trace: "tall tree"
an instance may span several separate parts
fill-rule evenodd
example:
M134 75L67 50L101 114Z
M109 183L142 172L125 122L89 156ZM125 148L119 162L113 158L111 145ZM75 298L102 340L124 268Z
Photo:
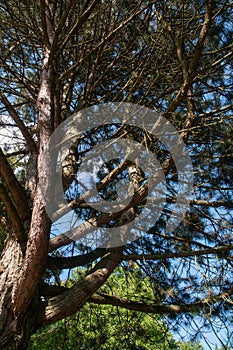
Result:
M192 313L200 316L204 326L214 327L214 321L217 317L226 322L231 304L232 291L232 181L231 176L232 114L232 42L232 4L228 1L120 1L104 1L94 0L85 2L36 0L24 1L1 2L0 46L1 50L1 80L0 85L1 127L17 127L24 140L13 153L8 147L0 151L1 236L5 237L0 264L0 347L6 349L26 349L32 333L43 326L51 324L78 311L86 302L119 306L128 309L169 316L180 321L184 314L186 322L192 325ZM127 139L141 144L157 157L162 167L167 184L166 205L158 220L133 243L112 248L94 247L79 241L75 242L66 234L57 235L45 205L44 194L50 191L53 159L49 147L51 134L74 113L103 102L130 102L156 110L174 125L188 147L193 164L194 188L190 207L181 224L170 232L165 229L174 203L178 184L177 165L164 144L146 130L128 125L101 125L81 134L63 162L62 180L65 197L74 213L95 226L113 227L124 226L124 219L132 220L142 211L149 196L146 175L133 163L119 159L107 163L98 174L98 191L110 204L116 194L116 183L127 178L133 184L134 196L128 207L117 214L111 215L102 213L87 206L76 182L76 176L83 158L95 146L112 139ZM98 289L104 284L117 266L126 264L135 260L146 276L149 276L154 286L154 300L122 298L116 295L98 293ZM88 266L88 273L71 287L60 287L59 272L78 266ZM12 156L26 159L25 177L20 175L12 161Z

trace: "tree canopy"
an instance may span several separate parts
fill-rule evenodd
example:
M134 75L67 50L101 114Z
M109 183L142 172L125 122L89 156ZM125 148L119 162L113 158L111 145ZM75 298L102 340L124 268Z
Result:
M0 43L0 134L11 140L1 142L0 157L0 251L0 347L6 349L27 349L31 335L41 328L75 314L88 304L109 306L166 317L174 330L185 332L195 341L205 337L205 332L211 332L222 346L232 346L230 321L233 290L232 247L232 226L233 222L232 141L233 132L232 115L232 7L231 1L154 1L90 0L77 2L72 0L33 0L25 1L11 0L6 3L1 0ZM142 165L151 161L150 172L156 172L156 192L150 191L147 171L134 159L127 160L120 152L118 157L103 163L95 177L97 194L113 209L127 183L131 186L132 200L121 210L107 212L94 208L87 199L89 195L87 168L82 167L91 152L104 149L117 151L121 141L128 145L137 144L148 153L148 159L142 154ZM131 263L138 267L142 281L149 280L152 287L151 293L141 290L138 295L120 295L120 289L103 291L110 277L123 283L122 276L117 276L117 268L127 269ZM180 167L187 151L192 163L187 172L191 172L193 185L187 194L188 201L187 210L172 228L168 229L175 208L182 207L182 200L179 196ZM137 238L114 245L105 244L107 236L93 244L93 228L113 229L121 234L128 223L138 220ZM170 134L170 141L159 134L146 129L146 115L141 126L132 123L143 108L151 112L149 121L158 131L161 120L174 127L177 133ZM106 124L102 108L109 103L117 103L119 114L130 106L137 106L130 121L125 124L112 118ZM68 127L76 114L78 125L83 112L87 123L93 110L103 122L73 136ZM61 162L62 150L57 142L55 156L51 157L51 137L61 126L72 140ZM66 205L62 207L56 206L53 215L49 212L45 197L57 198L56 185L58 162L61 170L62 195ZM71 271L79 266L83 272L72 285L68 283ZM154 213L146 213L149 201L155 202ZM75 223L75 240L66 224L71 226ZM176 148L172 149L168 144L178 137ZM163 202L163 209L155 207L158 200ZM91 173L97 163L91 163Z

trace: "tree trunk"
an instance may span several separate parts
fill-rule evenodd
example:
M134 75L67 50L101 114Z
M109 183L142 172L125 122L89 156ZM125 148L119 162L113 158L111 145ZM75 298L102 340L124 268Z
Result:
M22 221L22 225L26 232L27 236L23 242L19 240L14 231L7 239L6 245L1 257L0 266L0 349L27 349L30 339L31 334L35 331L36 317L36 308L39 302L38 287L42 280L46 267L46 258L48 250L48 242L51 223L45 209L43 194L41 192L42 184L44 190L47 190L51 179L49 167L50 162L48 150L49 140L53 126L53 115L51 85L52 77L52 70L48 63L49 57L49 49L44 56L40 88L37 101L38 113L39 141L38 154L36 168L36 187L33 201L32 210L30 211L28 203L24 203L28 208L30 212L30 219L26 221L21 217ZM3 177L6 182L8 181Z
M33 315L32 310L29 306L27 310L16 317L13 309L12 298L12 291L18 280L23 260L23 253L20 245L14 238L10 237L8 240L2 255L0 263L1 268L0 273L0 349L8 350L12 349L27 349L30 340L30 336L33 330L32 328L33 322Z

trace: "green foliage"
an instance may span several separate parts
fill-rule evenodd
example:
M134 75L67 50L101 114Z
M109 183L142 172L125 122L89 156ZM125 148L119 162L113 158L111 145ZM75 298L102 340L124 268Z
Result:
M190 341L190 342L185 343L179 342L178 345L178 349L181 350L203 350L203 349L202 345L197 343L197 344Z

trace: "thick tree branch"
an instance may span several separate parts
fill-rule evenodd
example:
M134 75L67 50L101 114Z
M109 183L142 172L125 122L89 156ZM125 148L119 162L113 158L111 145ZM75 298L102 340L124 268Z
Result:
M63 42L61 47L61 51L65 46L73 34L78 31L87 20L91 14L98 3L100 3L100 1L98 0L93 0L90 4L90 1L86 1L86 4L85 4L83 13L77 18L77 20L73 26L67 34L66 37Z
M1 147L0 150L0 176L6 183L11 193L19 216L22 220L26 220L29 219L31 213L27 203L27 196L26 192L17 179L14 174L4 154L3 153Z
M148 192L147 186L141 186L139 190L134 195L131 201L125 208L120 211L106 214L102 214L97 218L94 217L85 222L72 231L68 231L51 239L49 245L48 251L50 252L61 247L69 244L78 239L83 237L94 230L99 227L103 227L104 225L109 223L110 221L115 219L122 214L123 214L136 205L142 201L146 196Z
M87 190L83 195L76 199L72 201L68 204L60 209L55 213L54 212L53 220L55 221L67 213L71 210L81 207L85 202L85 198L90 198L96 192L93 190ZM97 191L100 191L106 188L117 176L118 175L127 168L130 164L128 160L124 160L106 176L101 181L97 186ZM68 178L68 181L65 179L63 179L63 185L65 185L65 189L67 189L66 184L67 182L71 183L70 179L69 178L71 178L69 171L63 170L63 175ZM69 155L72 163L72 158L74 159L74 152L73 148L68 156L69 158ZM69 162L66 166L66 162L63 162L63 167L69 168L68 167L70 163ZM70 169L73 171L73 167L71 163ZM72 180L73 182L74 175L73 173L72 176Z
M227 246L212 247L206 249L196 250L185 250L181 252L168 253L158 254L150 254L146 255L132 254L128 255L123 258L123 260L143 260L141 261L148 260L154 260L154 261L174 258L198 256L209 255L216 255L233 250L233 245L225 245Z
M76 229L75 233L71 235L71 233L67 232L59 235L55 237L50 240L49 248L49 252L53 251L61 247L69 244L79 237L82 237L93 230L94 227L100 227L105 224L112 220L118 216L131 208L131 207L136 205L142 201L145 197L147 193L147 187L142 186L136 194L130 204L126 207L120 212L108 214L103 214L97 219L93 218L81 225ZM189 202L191 206L225 207L232 209L233 205L232 201L214 201L210 202L203 200L193 200ZM83 199L82 198L67 204L66 211L68 207L71 210L76 208L80 206ZM169 171L171 164L169 163L165 169L166 173Z
M16 111L5 95L0 91L0 99L1 101L4 105L9 114L15 122L24 137L26 141L30 151L35 154L37 153L37 147L30 133L26 127Z
M161 315L174 315L186 312L198 312L201 310L206 310L206 313L211 313L212 310L215 303L224 302L231 304L233 303L230 299L233 293L233 288L230 289L222 293L215 295L211 295L202 300L197 300L196 302L188 304L171 304L167 305L161 304L150 304L146 303L138 302L124 298L106 294L102 293L93 293L86 302L102 305L110 305L115 306L134 311L156 314ZM45 296L59 295L60 293L59 298L63 298L64 294L68 292L67 288L63 287L56 286L52 286L44 285L42 294Z
M211 25L212 19L212 13L214 0L207 0L206 3L206 11L204 21L202 25L202 28L199 35L198 41L195 48L190 65L189 69L189 73L192 77L193 78L196 74L197 69L204 45L207 36Z
M169 115L176 110L176 109L180 104L186 97L189 89L197 73L198 64L202 53L206 37L207 37L211 25L213 2L213 0L207 0L205 17L202 26L199 36L198 41L195 48L189 68L188 74L185 73L186 76L182 85L177 95L170 105L167 110L164 114L165 117ZM180 58L182 62L183 59L183 54L178 52ZM177 50L183 50L179 43ZM184 65L181 66L185 69Z
M207 297L205 299L196 301L196 302L188 304L174 304L166 305L162 304L158 305L143 303L138 302L119 297L114 296L100 293L94 294L89 298L88 302L104 305L109 305L116 306L130 310L148 313L163 315L174 315L187 312L198 312L201 310L206 310L206 313L210 314L213 309L213 304L221 302L228 302L231 306L233 301L229 300L233 293L233 289L229 289L229 290L225 292L220 294Z
M61 32L64 28L66 24L67 19L71 9L74 7L74 1L72 0L70 0L66 6L61 18L56 28L54 38L53 44L51 48L52 53L53 51L53 50L57 48L57 44L58 42L59 36Z
M67 232L62 234L55 237L50 240L49 248L49 252L53 251L63 246L67 245L71 243L75 240L84 236L90 232L96 227L100 227L112 220L121 214L125 212L142 201L146 197L147 193L147 186L142 186L135 194L130 204L121 211L116 213L107 214L103 214L97 219L93 218L79 226L74 233ZM233 205L232 201L214 201L210 202L203 200L193 200L189 202L191 206L225 207L232 209ZM60 210L63 214L65 210L65 211L74 209L81 206L81 204L84 200L85 196L69 203L66 207ZM170 162L166 162L166 164L163 164L165 174L167 174L170 169L172 164ZM108 179L101 184L101 189L105 187L108 183Z
M183 138L184 142L187 142L189 134L190 134L190 129L192 125L195 118L195 112L193 96L192 88L192 84L191 82L189 88L188 86L187 95L187 99L186 103L187 107L187 115L186 120L184 124L186 130L181 132L181 137ZM180 62L183 73L183 80L186 81L189 79L189 70L188 61L186 57L185 58L184 46L183 42L184 40L181 33L181 37L177 36L175 40L177 51L177 55Z
M192 200L190 203L190 205L204 206L209 207L223 207L231 209L233 208L233 201L228 200L224 201L215 201L197 200Z
M167 253L159 254L149 254L145 255L139 254L131 254L122 257L122 260L128 261L129 260L140 260L142 261L151 260L155 261L160 260L175 258L190 257L196 256L211 255L216 255L233 250L233 245L226 245L224 246L212 247L204 249L196 250L186 250L182 252ZM87 254L78 256L70 257L55 257L47 256L47 268L53 270L67 269L76 267L80 266L84 266L92 262L103 255L107 250L99 248L94 251ZM188 240L183 240L186 242ZM169 238L172 239L172 237Z
M215 208L219 207L223 207L231 209L233 208L233 201L229 200L224 200L226 201L220 200L213 201L201 200L191 200L189 203L190 206L194 206L209 207ZM173 200L173 198L167 201L170 203L175 203L176 201L175 197ZM187 203L185 202L183 201L183 203ZM182 201L181 202L182 204Z
M38 323L39 327L43 325L47 325L69 316L80 309L85 302L90 298L93 293L95 293L108 278L116 267L121 261L122 258L121 249L118 248L109 253L104 257L101 260L89 274L80 281L79 281L72 287L60 295L53 298L49 299L45 306L45 308L39 311L38 318Z
M47 268L51 270L69 269L72 268L80 266L84 266L103 256L106 252L106 249L105 249L98 248L93 251L89 253L82 255L70 257L54 257L48 256L47 259Z
M48 253L53 251L59 248L70 244L74 242L68 235L64 234L61 234L51 239L50 240L48 249Z
M40 0L40 10L41 24L43 33L44 41L45 44L47 49L49 48L51 44L48 32L47 23L47 5L45 0Z
M189 311L192 308L185 305L158 305L142 303L115 296L111 296L106 294L98 293L99 294L94 294L89 298L88 302L89 302L102 305L110 305L119 307L124 308L130 310L161 315L176 314Z
M3 202L8 214L13 226L14 232L19 242L22 243L26 241L26 237L25 233L24 228L21 221L16 209L4 185L0 183L0 199Z

